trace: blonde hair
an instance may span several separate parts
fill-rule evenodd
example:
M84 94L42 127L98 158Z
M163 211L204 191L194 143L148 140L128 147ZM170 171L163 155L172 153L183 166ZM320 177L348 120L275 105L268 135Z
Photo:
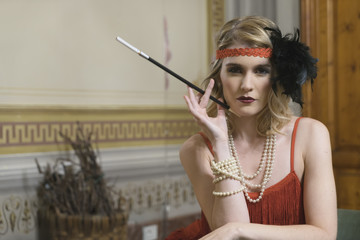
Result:
M233 19L225 24L220 31L217 38L217 49L224 49L234 44L239 43L247 45L251 47L272 48L269 32L264 28L278 29L277 25L269 19L257 16L249 16L249 17ZM267 104L257 117L257 132L262 136L275 133L281 133L282 127L288 123L292 114L292 112L289 107L290 98L282 93L284 89L278 85L276 94L272 88L268 95L268 100ZM214 79L215 81L214 87L212 93L214 97L224 99L220 75L223 59L217 59L212 64L210 73L203 82L203 86L208 86L210 79ZM217 113L217 106L215 103L211 102L208 108L208 112L209 116L215 116ZM228 114L230 129L232 132L232 128L234 119Z

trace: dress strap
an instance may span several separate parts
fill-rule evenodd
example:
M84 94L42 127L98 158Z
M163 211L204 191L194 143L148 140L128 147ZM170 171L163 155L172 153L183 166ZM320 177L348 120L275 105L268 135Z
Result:
M214 154L213 149L210 141L207 137L203 132L198 132L203 138L209 149L214 156Z
M300 120L303 117L298 117L300 118L297 118L295 122L293 131L292 135L291 144L291 160L290 158L291 164L291 172L295 171L294 170L294 158L295 146L295 142L297 130L298 124Z

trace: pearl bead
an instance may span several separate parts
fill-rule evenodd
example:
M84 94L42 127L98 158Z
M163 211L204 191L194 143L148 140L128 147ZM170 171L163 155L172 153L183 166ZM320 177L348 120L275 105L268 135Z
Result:
M256 172L250 175L243 173L242 168L240 164L236 149L235 150L233 138L231 134L229 134L229 144L231 153L238 163L238 166L240 178L240 182L245 186L253 188L260 188L260 193L258 198L253 201L245 190L245 196L249 201L254 203L260 201L262 198L267 182L270 180L272 171L275 153L276 139L276 135L267 136L265 143L264 150L260 162L259 166ZM266 162L266 165L264 174L263 179L261 184L253 184L248 181L255 178L259 175L262 170Z
M216 163L213 160L211 163L211 168L214 175L223 175L214 179L212 183L216 183L225 179L228 178L240 181L243 187L241 189L229 192L212 192L216 196L228 196L236 194L244 191L245 196L249 202L254 203L258 202L261 200L265 190L266 185L271 178L272 172L275 157L276 135L271 135L267 136L265 141L264 148L260 161L258 169L252 174L245 174L240 164L239 159L232 135L229 132L229 147L232 157L223 161ZM251 199L248 193L248 187L252 189L260 189L258 198L254 199ZM248 181L256 178L263 170L265 168L262 182L259 184L254 184Z

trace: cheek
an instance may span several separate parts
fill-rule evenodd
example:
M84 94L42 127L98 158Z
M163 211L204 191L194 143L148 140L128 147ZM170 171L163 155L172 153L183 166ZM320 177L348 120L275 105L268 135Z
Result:
M265 97L263 98L266 103L268 100L269 95L272 90L270 82L269 84L264 85L261 91L263 96Z
M229 79L225 78L221 78L221 80L223 92L224 97L227 98L227 96L233 93L236 88L237 90L237 86L235 86L234 81L230 81Z
M271 90L271 86L270 81L263 87L265 88L263 88L265 92L269 92Z
M223 87L224 92L227 91L236 90L238 87L239 82L238 80L234 78L230 78L226 73L221 72L220 76L222 85Z
M226 79L222 79L222 84L224 92L225 91L229 89L230 87L231 89L231 84L232 86L231 82Z
M271 87L271 83L270 79L265 79L267 80L263 79L265 80L260 84L258 90L259 88L262 92L266 92L266 93L270 91L272 86Z

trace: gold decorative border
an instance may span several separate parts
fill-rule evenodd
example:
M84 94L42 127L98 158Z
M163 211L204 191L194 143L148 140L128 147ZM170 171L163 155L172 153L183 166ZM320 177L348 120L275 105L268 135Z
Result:
M87 108L38 108L4 108L0 109L0 154L57 151L62 141L59 132L74 137L78 121L82 125L85 132L92 132L94 137L94 141L100 148L173 144L179 144L199 130L186 109L181 109L173 108L169 109L161 108L109 109Z

